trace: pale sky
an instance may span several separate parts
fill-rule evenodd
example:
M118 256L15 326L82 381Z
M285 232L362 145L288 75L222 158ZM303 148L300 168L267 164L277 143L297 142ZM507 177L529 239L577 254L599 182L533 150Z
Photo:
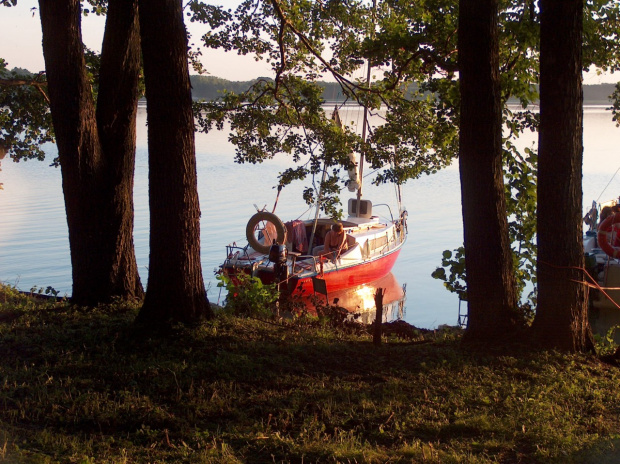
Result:
M44 69L44 63L42 54L40 18L38 12L38 2L34 0L18 0L17 7L0 7L0 57L7 61L9 69L16 67L25 68L32 72L37 72ZM232 52L226 53L222 51L203 48L202 62L209 74L231 80L245 81L262 76L272 76L270 67L263 62L257 62L250 56L239 56ZM104 18L90 15L82 20L82 27L83 39L87 46L93 50L100 51L104 25ZM589 84L594 84L606 82L614 83L620 80L620 74L598 76L592 72L584 75L584 83ZM200 29L208 27L190 23L189 27L194 37L195 43L199 43L199 38L203 33ZM220 4L234 9L240 0L220 0Z
M38 2L34 0L18 0L17 7L0 7L0 58L4 58L8 63L8 68L18 67L27 69L32 72L37 72L44 69L44 62L42 53L40 20L38 10ZM271 75L270 67L263 62L257 62L250 56L241 57L234 53L226 53L221 51L202 48L202 61L205 68L210 75L231 80L248 80L258 77ZM82 29L83 39L86 45L93 50L100 51L105 19L94 15L82 18ZM190 22L189 27L195 39L194 43L198 44L200 36L205 33L200 30L207 27ZM220 4L232 8L238 4L240 0L220 0Z

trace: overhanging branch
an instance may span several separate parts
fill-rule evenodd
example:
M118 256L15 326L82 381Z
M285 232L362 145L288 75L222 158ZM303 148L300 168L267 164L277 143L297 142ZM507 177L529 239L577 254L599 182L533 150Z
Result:
M9 79L5 78L0 78L0 87L8 87L29 86L34 87L43 97L49 106L50 101L46 91L47 86L47 82L39 80L36 78L31 79L21 78L13 78Z

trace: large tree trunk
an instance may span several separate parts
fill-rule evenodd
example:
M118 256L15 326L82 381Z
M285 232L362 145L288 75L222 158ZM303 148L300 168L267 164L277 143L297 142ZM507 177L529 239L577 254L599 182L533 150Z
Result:
M517 303L516 287L509 241L502 170L501 143L502 124L499 85L498 28L498 0L460 0L459 5L459 31L458 35L460 88L461 92L460 147L459 159L461 184L468 308L468 325L464 342L483 342L503 337L520 322L516 309Z
M122 223L131 225L133 214L130 197L120 200L116 192L124 194L131 191L133 179L133 157L135 142L130 129L118 130L106 128L105 135L116 133L117 141L102 149L91 88L86 72L81 34L81 9L79 0L56 1L52 0L39 0L43 39L43 46L51 109L61 168L69 234L73 281L72 301L77 304L90 305L110 301L113 297L130 298L142 295L136 266L130 228L118 228L116 224ZM115 69L120 83L131 73L137 74L137 69L128 67ZM104 90L110 101L123 90L124 83ZM113 162L108 163L106 157L116 149ZM107 186L116 177L116 186L113 190ZM135 46L135 42L128 41L124 48ZM126 266L112 266L117 262L125 262ZM131 164L130 173L121 171ZM111 116L115 110L111 109L107 113ZM108 31L113 35L120 31ZM110 49L118 53L118 47ZM110 7L114 10L112 1Z
M535 335L543 346L569 351L582 351L593 347L587 316L587 288L580 283L583 279L584 258L582 236L582 119L583 115L582 74L582 58L583 0L541 0L540 112L541 118L539 137L537 237L538 243L538 306L533 327Z
M102 225L106 249L112 251L106 255L109 261L104 264L109 274L109 294L114 295L124 295L142 299L144 295L138 272L133 240L134 218L133 196L136 142L136 117L139 92L139 75L141 68L140 44L137 0L109 0L106 26L102 48L97 107L97 120L106 168L105 190L104 195L110 199L104 207L108 208L105 217L109 220Z
M200 213L197 185L193 116L188 64L187 39L180 0L139 0L139 8L147 103L149 159L150 253L148 284L144 305L138 317L139 322L152 325L164 324L171 320L192 324L212 314L206 296L200 259Z

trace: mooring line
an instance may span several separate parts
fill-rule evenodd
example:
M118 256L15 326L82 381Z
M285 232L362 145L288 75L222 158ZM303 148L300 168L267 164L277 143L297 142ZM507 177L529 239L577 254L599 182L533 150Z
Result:
M601 197L605 191L609 186L617 174L620 170L620 167L619 167L614 174L599 196L596 201L597 205Z

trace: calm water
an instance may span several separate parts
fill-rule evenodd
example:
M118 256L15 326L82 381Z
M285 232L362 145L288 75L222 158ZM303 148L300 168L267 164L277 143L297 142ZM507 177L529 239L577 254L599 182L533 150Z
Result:
M7 159L2 162L0 182L4 183L4 190L0 192L0 280L26 290L34 286L43 287L52 286L62 294L71 294L71 274L66 222L62 197L60 171L40 162L14 163ZM456 324L458 315L458 299L429 275L440 264L442 250L457 248L462 242L462 233L458 168L454 165L437 174L412 181L403 187L404 204L409 212L409 237L393 270L398 285L406 284L405 320L419 327L433 328L441 324ZM276 175L288 166L287 159L282 157L260 165L238 165L233 162L235 147L227 143L227 132L213 132L206 135L198 133L196 138L200 198L202 213L202 265L210 301L217 302L219 295L214 272L224 257L225 245L235 240L244 242L245 225L257 206L272 208L275 196ZM620 133L603 107L590 107L585 109L584 128L584 208L594 199L606 200L620 195L620 172L606 189L602 192L620 165ZM146 117L143 107L139 113L139 124L135 189L135 245L141 276L146 280L148 261L148 203ZM301 185L288 187L282 191L276 212L285 220L298 217L307 208L301 199ZM396 212L394 187L386 186L376 190L367 186L364 194L376 204L388 202ZM536 141L531 135L519 143L528 146ZM55 155L55 145L47 147L50 161ZM376 208L375 213L385 213L385 208Z

